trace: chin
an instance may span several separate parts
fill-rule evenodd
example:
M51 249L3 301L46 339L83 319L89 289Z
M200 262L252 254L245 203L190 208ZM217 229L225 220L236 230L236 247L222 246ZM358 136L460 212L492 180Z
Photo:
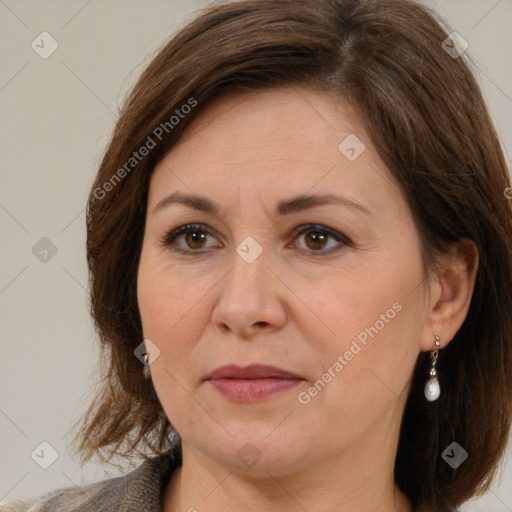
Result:
M268 478L270 474L274 476L281 474L288 474L297 470L301 460L307 458L305 453L299 452L298 448L304 448L304 440L296 439L287 432L283 432L284 435L276 435L268 425L255 425L251 422L248 422L235 431L232 425L229 430L232 436L227 435L223 430L220 436L214 436L210 439L202 437L200 442L195 445L195 449L200 451L217 464L225 466L229 471L257 478Z

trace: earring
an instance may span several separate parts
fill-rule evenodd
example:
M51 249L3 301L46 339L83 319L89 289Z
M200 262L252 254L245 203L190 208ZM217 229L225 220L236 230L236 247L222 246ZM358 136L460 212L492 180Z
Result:
M143 372L144 378L148 379L151 377L150 366L149 357L147 351L144 355L143 353L144 363Z
M429 373L430 377L425 386L424 393L427 400L431 402L437 400L440 395L440 387L439 382L437 378L437 374L436 367L438 356L438 348L437 348L430 351L431 368ZM435 333L435 343L436 347L440 347L440 340L439 336Z

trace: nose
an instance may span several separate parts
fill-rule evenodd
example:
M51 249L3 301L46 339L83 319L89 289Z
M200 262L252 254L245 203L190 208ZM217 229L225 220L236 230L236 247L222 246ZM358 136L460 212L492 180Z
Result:
M234 251L231 268L219 284L219 295L212 314L212 320L214 324L223 334L234 333L245 340L259 334L272 332L279 329L285 324L287 317L285 302L286 288L275 275L279 275L275 264L264 250L255 260L250 263Z

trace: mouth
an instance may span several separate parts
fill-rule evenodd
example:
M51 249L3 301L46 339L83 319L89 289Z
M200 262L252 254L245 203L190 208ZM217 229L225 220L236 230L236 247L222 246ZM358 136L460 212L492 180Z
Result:
M296 387L304 380L301 376L276 367L265 365L254 364L246 367L242 367L235 365L228 365L220 367L213 371L205 380L211 384L213 388L226 398L234 402L249 403L261 401L285 392Z

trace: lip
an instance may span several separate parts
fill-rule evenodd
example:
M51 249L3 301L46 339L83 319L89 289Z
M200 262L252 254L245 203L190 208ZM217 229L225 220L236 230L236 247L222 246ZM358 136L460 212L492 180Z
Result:
M285 392L299 385L304 380L301 376L283 369L272 366L256 364L253 364L246 367L242 367L235 365L228 365L222 366L213 371L205 380L211 384L215 389L225 397L235 402L250 403L261 401Z
M264 379L268 378L291 379L297 379L304 380L301 376L296 374L274 366L256 364L252 364L246 367L241 367L237 365L227 365L219 367L212 372L205 380L228 379Z

